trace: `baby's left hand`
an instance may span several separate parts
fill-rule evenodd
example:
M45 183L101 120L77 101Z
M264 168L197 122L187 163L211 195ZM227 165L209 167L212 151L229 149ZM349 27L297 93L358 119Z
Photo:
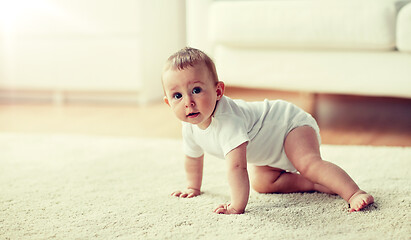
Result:
M215 213L222 214L242 214L245 212L243 211L238 211L232 207L231 208L231 204L223 204L219 206L214 210Z

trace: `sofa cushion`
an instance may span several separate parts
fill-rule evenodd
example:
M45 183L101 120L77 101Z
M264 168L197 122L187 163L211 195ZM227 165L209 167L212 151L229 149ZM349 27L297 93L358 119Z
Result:
M411 86L410 82L411 70L411 54L401 54L396 51L321 51L312 51L265 49L249 49L221 46L216 47L214 57L220 80L225 82L227 86L262 88L309 92L326 93L356 94L363 95L401 97L411 98Z
M367 0L351 1L325 1L281 0L279 1L218 1L213 3L210 10L209 27L209 36L213 42L225 45L245 47L281 47L322 48L390 50L395 47L396 6L394 1L371 1Z
M397 23L397 47L399 51L407 52L411 53L411 3L408 3L407 5L402 8L398 14Z

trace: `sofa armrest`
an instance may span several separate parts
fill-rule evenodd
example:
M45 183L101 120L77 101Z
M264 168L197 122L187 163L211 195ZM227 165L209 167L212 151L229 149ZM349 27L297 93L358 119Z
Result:
M396 31L397 37L396 35L397 41L397 47L399 51L411 53L411 3L408 3L408 4L401 8L401 9L398 14L397 21L397 33Z

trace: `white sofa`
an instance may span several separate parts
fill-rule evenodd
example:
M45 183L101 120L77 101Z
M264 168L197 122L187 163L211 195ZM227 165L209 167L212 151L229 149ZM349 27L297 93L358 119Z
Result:
M208 0L186 0L187 40L189 46L200 48L212 56L216 63L220 79L230 86L234 86L299 91L309 93L323 93L380 96L411 98L411 0L405 0L258 0L218 1Z

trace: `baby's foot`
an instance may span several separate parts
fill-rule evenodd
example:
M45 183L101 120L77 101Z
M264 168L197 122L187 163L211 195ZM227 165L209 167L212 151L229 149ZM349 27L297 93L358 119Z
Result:
M369 194L364 191L360 190L358 190L349 200L350 212L358 211L371 204L375 201L374 200L373 196Z

